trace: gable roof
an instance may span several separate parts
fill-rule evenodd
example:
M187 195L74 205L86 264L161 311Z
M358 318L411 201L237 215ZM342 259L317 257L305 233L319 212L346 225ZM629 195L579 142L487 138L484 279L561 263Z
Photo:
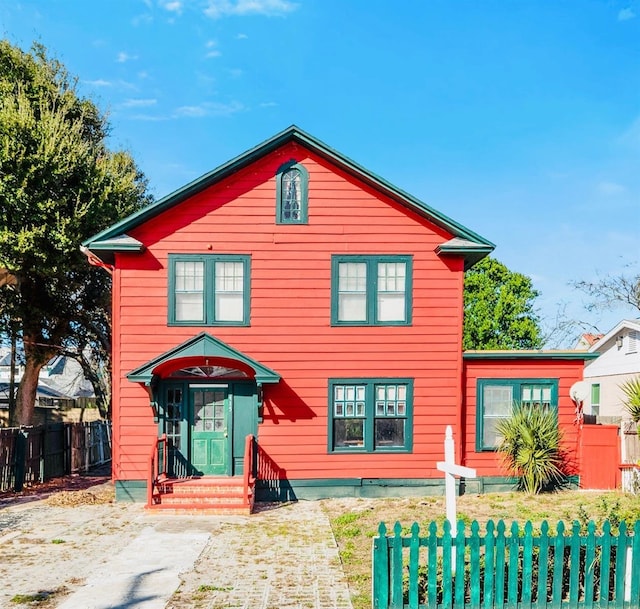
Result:
M254 371L256 383L279 383L280 375L271 369L220 340L204 332L202 332L192 338L145 363L126 375L129 381L150 383L154 375L154 370L163 364L172 360L194 357L205 357L229 359L243 363Z
M453 239L441 245L438 252L444 255L464 255L466 269L493 251L495 245L489 241L366 169L297 127L293 125L269 139L189 183L165 197L139 210L87 240L81 245L106 263L113 263L114 252L133 251L142 251L144 245L129 236L127 232L211 186L217 183L287 143L296 142L317 155L329 161L341 169L452 234Z
M624 329L634 330L640 333L640 319L634 320L625 319L627 320L622 320L612 329L589 347L588 351L591 352L602 351L605 344Z

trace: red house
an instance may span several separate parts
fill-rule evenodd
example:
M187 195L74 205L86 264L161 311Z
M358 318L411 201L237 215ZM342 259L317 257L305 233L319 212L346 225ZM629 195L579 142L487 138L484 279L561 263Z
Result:
M459 462L478 468L479 479L468 483L481 487L504 482L494 448L494 423L516 399L543 402L558 410L560 424L572 430L573 405L567 389L581 377L585 352L462 354L463 272L495 248L489 241L380 178L298 128L292 127L84 242L89 260L108 267L113 275L113 475L119 500L145 500L157 507L249 508L252 500L441 492L445 485L435 463L442 458L445 426L453 425Z

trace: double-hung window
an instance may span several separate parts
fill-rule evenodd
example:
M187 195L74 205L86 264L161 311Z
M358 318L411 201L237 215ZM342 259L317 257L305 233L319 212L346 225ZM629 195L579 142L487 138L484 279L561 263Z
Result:
M500 422L510 417L517 406L533 407L557 411L558 393L558 379L478 379L477 384L477 400L476 447L478 451L495 450L502 439L496 430Z
M409 452L412 448L413 381L409 379L337 379L329 381L329 452Z
M308 187L309 175L304 166L294 161L290 161L279 168L276 174L276 224L306 224L308 220Z
M412 257L407 255L388 256L354 255L333 255L332 260L332 325L411 325L412 287Z
M169 255L169 325L249 325L250 271L250 257L246 255Z

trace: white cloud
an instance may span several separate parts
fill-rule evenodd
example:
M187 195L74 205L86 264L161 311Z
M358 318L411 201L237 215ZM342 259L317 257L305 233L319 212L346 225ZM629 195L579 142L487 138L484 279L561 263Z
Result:
M131 22L134 27L144 24L149 24L153 22L153 18L151 14L146 13L142 14L136 16L132 18Z
M113 85L113 83L109 81L102 79L98 79L96 80L91 80L83 81L87 84L91 86L102 87L109 87Z
M133 108L148 107L153 106L157 103L157 99L128 99L120 104L121 107L126 108Z
M188 118L199 118L207 116L228 116L244 110L244 106L238 102L232 102L228 104L205 102L199 105L185 106L177 108L174 113L174 117L179 118L183 117Z
M625 21L630 20L636 17L636 15L634 11L630 8L626 8L619 11L617 17L618 21Z
M208 17L215 19L231 15L243 16L253 15L279 16L297 10L298 4L287 0L208 0L208 5L204 12Z
M597 185L597 191L601 194L607 196L614 196L626 192L626 187L618 183L610 181L600 181Z
M124 63L128 61L130 61L138 59L138 55L131 55L125 52L122 51L118 53L117 58L117 62L120 63Z
M247 35L243 33L239 33L236 37L236 39L240 40L244 40L249 38L248 35Z
M183 8L183 2L180 0L163 0L160 4L162 8L170 12L177 13L179 16L182 12Z
M217 48L217 42L213 40L210 40L206 42L205 46L208 50L205 55L206 58L213 58L221 56L222 54Z

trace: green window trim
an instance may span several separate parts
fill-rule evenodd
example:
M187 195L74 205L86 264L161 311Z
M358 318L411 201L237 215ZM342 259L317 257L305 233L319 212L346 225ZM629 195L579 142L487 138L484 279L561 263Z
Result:
M413 378L337 378L328 380L328 453L333 454L394 453L411 453L413 449ZM350 435L346 428L349 422L354 424L356 431Z
M301 164L291 160L279 167L276 173L276 224L308 224L308 192L309 174L305 167Z
M168 326L248 326L250 318L250 256L235 254L206 254L200 255L170 254L168 274ZM198 314L188 315L188 311L198 310Z
M331 325L336 326L391 326L412 325L412 255L333 255L331 277ZM348 319L341 306L341 300L350 297L354 300L355 306L360 308L359 318ZM402 310L401 315L396 314L398 309ZM398 307L399 298L403 300Z
M590 406L591 410L590 414L595 415L599 415L600 407L600 394L601 388L599 383L595 383L591 385L591 402Z
M558 407L558 379L544 378L517 378L513 379L501 378L483 378L477 380L476 391L476 452L496 451L496 445L488 444L485 440L485 430L488 434L494 425L487 425L487 419L503 419L510 416L514 404L530 404L539 401L546 404L557 413ZM499 414L490 415L486 413L485 397L492 391L497 403L502 402L503 412ZM511 410L507 413L508 407L504 405L508 394ZM539 395L534 395L539 390Z

